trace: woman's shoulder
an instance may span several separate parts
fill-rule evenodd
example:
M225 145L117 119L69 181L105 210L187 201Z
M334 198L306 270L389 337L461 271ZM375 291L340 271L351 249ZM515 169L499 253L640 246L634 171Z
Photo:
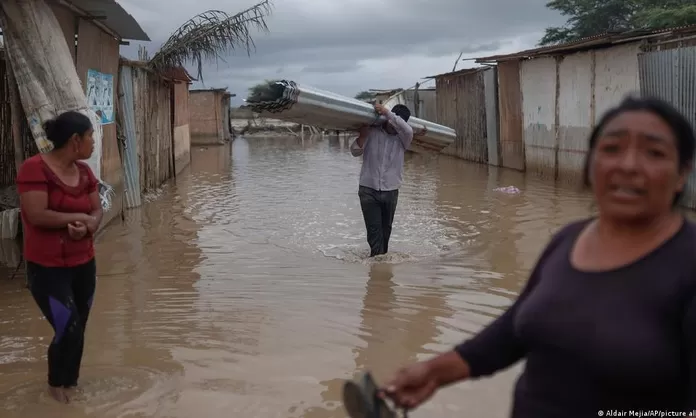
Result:
M579 220L568 223L561 227L553 234L551 239L551 243L556 243L568 239L574 239L583 231L586 226L595 219L591 217Z
M557 249L562 245L566 243L573 243L586 226L595 218L588 218L571 222L564 225L555 231L548 242L541 255L539 260L542 261L546 259Z
M91 168L86 162L82 161L76 161L76 164L79 170L83 173L87 174L91 177L95 175L94 174Z
M22 181L20 180L24 179L28 176L33 178L39 175L43 175L45 166L40 154L37 154L25 160L21 165L18 171L17 180Z
M684 252L696 262L696 222L688 219L685 219L682 227L670 241L677 248Z
M40 154L37 154L33 156L28 158L21 164L21 168L43 168L44 164L43 160Z

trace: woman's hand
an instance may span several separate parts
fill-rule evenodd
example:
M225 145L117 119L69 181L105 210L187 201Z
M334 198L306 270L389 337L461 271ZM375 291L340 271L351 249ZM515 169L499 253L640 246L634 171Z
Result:
M414 409L426 401L440 388L470 378L470 366L456 351L450 351L441 354L427 361L419 362L400 370L381 392L385 396L391 398L398 406L408 409Z
M97 218L94 216L90 216L85 224L88 232L92 235L96 233L99 226Z
M84 223L80 222L73 222L68 225L68 231L70 238L77 241L83 239L86 235L88 231L87 227Z
M74 219L70 224L80 224L84 225L89 233L92 234L96 233L99 225L96 217L88 214L80 213L74 213Z
M400 408L413 409L419 406L429 399L436 391L440 385L434 369L431 367L431 363L426 361L413 364L400 370L389 382L382 391L383 395L392 399Z

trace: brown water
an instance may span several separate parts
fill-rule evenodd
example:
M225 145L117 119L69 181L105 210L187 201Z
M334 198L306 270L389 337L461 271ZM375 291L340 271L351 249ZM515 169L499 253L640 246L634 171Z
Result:
M399 366L450 348L499 314L516 295L549 235L564 223L589 214L588 196L513 172L442 157L408 156L394 228L393 253L378 261L369 261L356 188L360 160L351 157L344 139L237 139L231 147L194 149L191 167L173 184L163 188L140 209L129 212L125 224L112 224L98 240L98 292L88 331L81 392L72 406L57 406L45 396L46 347L51 337L50 329L19 280L0 280L0 396L4 417L294 417L321 418L345 416L340 401L341 383L357 370L370 368L381 381ZM505 418L518 366L491 378L446 388L412 417ZM493 191L497 186L517 186L522 193L513 195Z

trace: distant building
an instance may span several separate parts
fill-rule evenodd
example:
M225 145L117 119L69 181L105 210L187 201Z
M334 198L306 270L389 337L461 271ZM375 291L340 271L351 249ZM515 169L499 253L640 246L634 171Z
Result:
M228 92L226 88L218 88L220 89L192 90L191 89L189 103L191 134L191 145L204 145L223 144L231 140L230 117L231 108L230 105L230 99L236 95Z

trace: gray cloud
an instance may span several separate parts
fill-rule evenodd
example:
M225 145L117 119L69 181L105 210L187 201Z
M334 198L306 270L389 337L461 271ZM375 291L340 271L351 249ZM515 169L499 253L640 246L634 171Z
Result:
M361 66L358 62L352 61L337 60L324 63L319 63L306 66L301 70L304 73L321 73L330 74L351 72L359 70ZM282 73L282 68L277 71L278 74Z
M564 19L544 7L547 0L490 0L486 2L471 0L340 0L275 0L274 12L267 20L270 32L254 34L256 49L249 58L245 51L237 51L226 56L223 62L207 64L204 73L205 85L209 87L227 86L241 98L245 96L247 88L259 81L269 78L287 78L344 94L351 95L362 89L389 87L408 87L423 77L450 70L460 50L467 56L487 54L507 49L532 47L547 26L561 23ZM144 2L121 0L121 4L136 17L154 42L147 44L151 55L173 30L195 14L212 8L234 13L254 4L252 0L231 9L227 0L151 0ZM123 50L124 55L133 57L138 46L134 45Z

